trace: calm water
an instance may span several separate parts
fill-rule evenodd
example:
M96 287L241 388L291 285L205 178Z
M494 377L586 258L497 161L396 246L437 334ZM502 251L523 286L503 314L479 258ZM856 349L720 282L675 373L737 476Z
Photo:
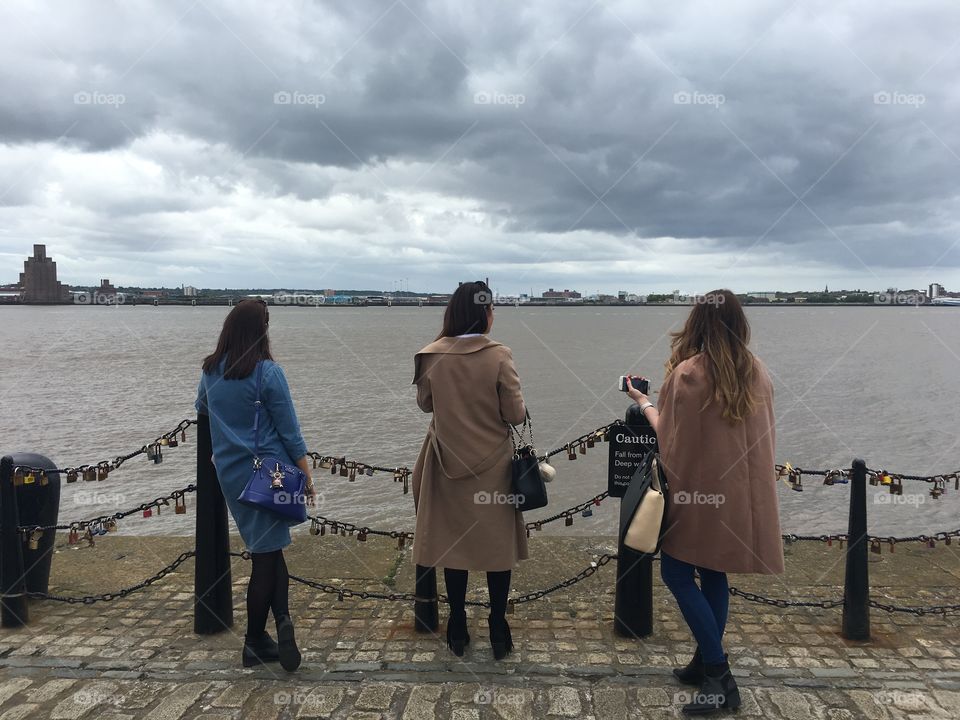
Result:
M776 388L777 458L805 468L845 467L859 455L871 466L922 475L960 469L960 310L951 308L807 308L749 309L754 349L770 367ZM107 459L134 449L195 414L193 405L201 358L212 350L227 308L130 307L0 307L0 341L4 349L0 451L40 451L62 466ZM271 308L271 334L275 356L286 370L310 449L374 464L412 466L429 420L416 406L412 386L412 355L438 332L442 308ZM646 374L659 386L670 331L679 328L688 311L684 308L523 308L497 307L493 336L512 347L534 421L538 449L549 450L582 433L622 416L627 405L614 383L625 371ZM64 486L60 520L80 519L135 505L193 481L195 453L193 443L168 451L159 467L138 457L104 482ZM349 481L320 473L321 514L386 529L413 529L412 497L385 475ZM904 533L952 529L960 525L958 494L951 488L939 502L927 497L924 486L907 483L904 504L870 503L871 531ZM802 494L781 486L783 528L793 532L846 531L847 486L822 487L810 481ZM549 510L530 514L532 519L588 499L606 486L606 445L571 463L559 455ZM193 497L188 514L122 521L121 533L190 534L195 522ZM570 528L551 524L545 532L585 534L613 532L617 502L609 501Z

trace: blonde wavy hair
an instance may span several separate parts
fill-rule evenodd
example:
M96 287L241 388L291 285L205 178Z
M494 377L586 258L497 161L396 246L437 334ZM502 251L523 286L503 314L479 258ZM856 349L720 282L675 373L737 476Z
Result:
M750 328L739 300L730 290L722 289L709 292L699 297L682 330L671 334L671 356L665 365L667 377L683 361L701 353L707 358L706 367L713 391L712 399L720 406L724 418L738 423L754 411L756 406L753 390L756 369L753 355L748 348ZM709 399L702 409L709 404Z

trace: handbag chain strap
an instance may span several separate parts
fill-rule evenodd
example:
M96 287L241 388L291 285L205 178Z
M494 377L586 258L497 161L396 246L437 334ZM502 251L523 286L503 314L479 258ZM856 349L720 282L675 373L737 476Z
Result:
M532 423L529 411L525 409L525 417L519 432L513 424L508 424L511 431L511 441L512 439L515 455L519 449L529 446L532 450L535 446ZM524 437L525 433L529 435L529 442L524 442Z

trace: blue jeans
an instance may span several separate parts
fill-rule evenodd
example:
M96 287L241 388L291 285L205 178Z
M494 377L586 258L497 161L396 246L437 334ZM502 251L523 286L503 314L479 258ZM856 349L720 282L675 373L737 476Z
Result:
M698 567L672 557L661 551L661 577L674 596L681 612L699 647L705 664L719 664L726 661L722 641L728 613L729 589L726 573ZM700 575L700 586L694 581L694 570Z

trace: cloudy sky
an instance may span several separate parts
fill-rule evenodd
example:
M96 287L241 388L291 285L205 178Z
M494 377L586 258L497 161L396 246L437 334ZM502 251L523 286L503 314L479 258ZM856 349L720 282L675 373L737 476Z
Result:
M0 15L0 282L14 282L33 243L45 241L66 282L217 287L360 288L447 290L457 281L487 277L503 293L570 287L585 291L705 290L724 285L739 291L774 289L924 287L934 280L960 290L960 5L953 0L885 3L826 0L714 2L373 0L314 1L140 0L133 2L4 2Z

